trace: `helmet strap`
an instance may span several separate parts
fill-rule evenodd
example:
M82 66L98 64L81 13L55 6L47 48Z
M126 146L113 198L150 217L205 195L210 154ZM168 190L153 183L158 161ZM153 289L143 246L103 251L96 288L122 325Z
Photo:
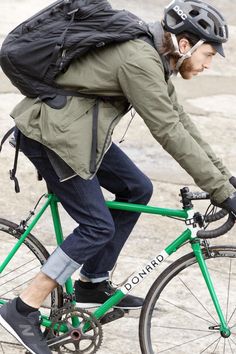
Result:
M186 53L185 54L181 53L179 49L179 45L176 36L172 33L171 32L171 36L173 44L175 49L175 53L179 54L180 56L180 57L176 64L175 70L175 74L177 74L179 70L185 59L187 59L191 57L194 51L196 51L205 41L201 39Z

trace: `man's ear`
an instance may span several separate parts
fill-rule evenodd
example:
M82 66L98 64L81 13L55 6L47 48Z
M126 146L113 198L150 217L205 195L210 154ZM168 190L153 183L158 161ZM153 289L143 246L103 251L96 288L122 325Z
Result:
M181 40L180 38L179 45L179 49L180 53L185 54L191 49L191 46L189 42L186 38L182 38Z

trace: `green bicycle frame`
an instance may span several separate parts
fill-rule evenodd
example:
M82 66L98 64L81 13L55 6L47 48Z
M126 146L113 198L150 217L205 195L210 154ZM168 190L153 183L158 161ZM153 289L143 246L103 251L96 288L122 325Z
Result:
M226 336L230 336L230 331L228 327L217 297L201 248L200 241L196 235L196 230L195 226L190 224L184 232L161 252L154 257L144 266L140 270L133 274L125 281L121 287L117 289L113 296L92 313L96 319L100 319L114 306L139 284L153 271L159 268L162 263L172 254L178 250L183 244L189 241L193 250L216 310L220 323L220 331ZM64 239L60 219L58 208L59 199L53 194L46 194L47 200L41 209L26 229L9 254L0 266L0 274L2 273L31 231L42 216L47 208L50 207L53 221L57 244L61 245ZM137 204L124 203L122 202L108 201L106 203L108 208L128 211L133 212L153 214L170 217L176 217L187 220L192 218L194 214L193 209L184 210L162 208ZM73 294L73 287L72 280L70 277L65 284L67 294ZM49 318L42 316L42 325L49 328L52 324ZM80 324L78 319L75 315L72 319L72 325L76 327ZM67 326L60 327L60 332L67 332ZM89 330L89 324L84 324L83 331ZM0 299L0 305L6 302Z

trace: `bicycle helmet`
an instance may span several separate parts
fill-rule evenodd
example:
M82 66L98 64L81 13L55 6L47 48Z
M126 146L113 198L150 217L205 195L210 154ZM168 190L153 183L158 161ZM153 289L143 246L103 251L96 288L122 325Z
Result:
M210 43L215 48L220 55L224 56L224 53L222 44L228 41L228 27L224 18L215 8L199 0L173 0L165 9L163 23L165 30L175 35L177 35L183 32L189 32L199 37L202 41Z

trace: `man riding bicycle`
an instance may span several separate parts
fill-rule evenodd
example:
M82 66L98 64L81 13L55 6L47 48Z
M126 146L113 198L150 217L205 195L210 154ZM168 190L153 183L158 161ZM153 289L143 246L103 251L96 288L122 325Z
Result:
M134 203L147 204L152 194L152 183L112 141L112 132L130 104L138 112L154 137L173 158L191 175L198 186L210 194L213 201L231 212L236 213L236 180L202 137L194 124L178 102L171 76L178 73L187 81L210 67L213 57L218 53L224 57L223 43L228 41L228 27L223 17L215 8L197 0L174 0L165 9L163 21L148 25L153 39L151 43L141 38L93 50L79 60L73 61L66 72L58 77L57 82L61 86L71 88L85 94L117 96L117 100L112 102L90 98L68 97L66 106L61 109L54 109L38 99L26 98L16 106L12 113L17 128L21 133L21 149L34 165L45 180L50 190L57 195L66 211L79 225L52 254L36 277L20 296L0 309L0 322L8 330L31 352L39 354L51 353L40 331L39 313L38 309L46 297L58 284L62 285L80 267L80 278L75 283L75 295L78 306L86 308L104 303L115 292L109 281L109 273L115 265L120 252L138 219L139 214L107 209L101 189L103 187L115 195L116 200ZM92 117L95 104L98 111L98 130L96 154L91 157L92 139ZM142 307L143 299L129 295L116 306L125 309L136 309ZM29 326L32 336L21 330L22 326Z

